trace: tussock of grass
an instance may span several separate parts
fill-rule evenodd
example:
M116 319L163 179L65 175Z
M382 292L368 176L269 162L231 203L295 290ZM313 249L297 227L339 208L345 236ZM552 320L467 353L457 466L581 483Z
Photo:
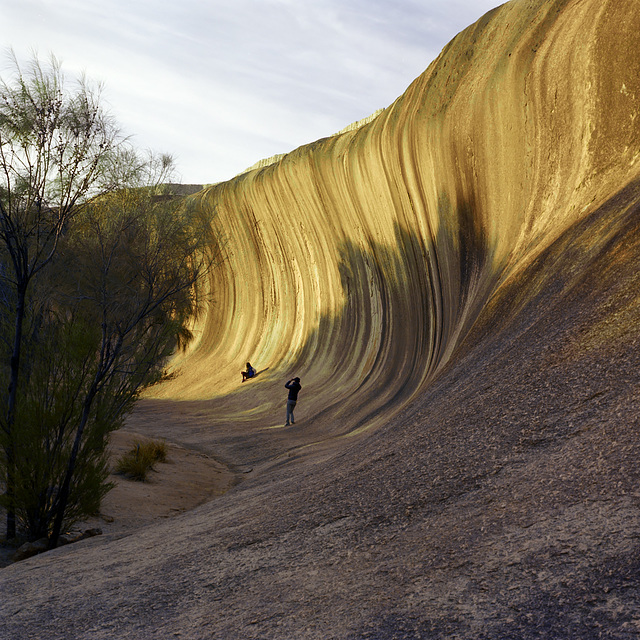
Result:
M147 443L151 451L153 456L157 462L166 462L168 453L168 447L165 441L155 441Z
M147 478L149 472L155 470L154 465L158 462L166 462L168 450L166 442L162 441L154 441L140 442L136 441L132 449L124 454L117 460L115 469L117 473L125 475L131 479L144 482Z

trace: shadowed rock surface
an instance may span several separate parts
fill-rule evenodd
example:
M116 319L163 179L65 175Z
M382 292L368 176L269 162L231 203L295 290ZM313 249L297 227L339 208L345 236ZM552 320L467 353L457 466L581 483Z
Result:
M191 196L224 233L226 260L211 282L213 305L195 329L199 339L175 365L176 378L148 394L128 423L132 430L202 450L231 464L241 481L225 495L189 513L126 537L100 536L1 569L0 634L7 638L56 638L393 639L637 638L640 633L639 349L640 291L640 13L636 0L512 0L462 32L394 104L360 128L303 147L272 164ZM283 428L286 380L296 374L303 379L294 427ZM260 372L256 380L240 384L240 371L248 359Z

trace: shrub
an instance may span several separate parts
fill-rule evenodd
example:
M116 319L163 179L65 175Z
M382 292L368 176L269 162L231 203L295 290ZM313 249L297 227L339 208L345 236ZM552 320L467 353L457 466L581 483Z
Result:
M149 441L147 442L135 442L133 448L121 456L116 463L116 472L127 476L134 480L141 481L146 481L149 471L155 470L154 465L158 462L166 462L168 449L165 441Z
M149 448L152 455L155 461L160 462L166 462L168 453L168 447L165 441L152 441L145 444Z

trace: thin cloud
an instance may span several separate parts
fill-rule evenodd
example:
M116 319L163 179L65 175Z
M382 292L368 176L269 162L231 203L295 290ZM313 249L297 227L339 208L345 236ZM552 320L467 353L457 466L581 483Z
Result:
M500 3L492 0L334 0L237 0L230 2L115 0L91 3L80 0L0 0L5 36L21 60L27 60L34 49L45 59L51 52L63 62L63 69L70 77L84 71L89 78L105 83L105 96L119 122L139 146L176 155L184 182L208 183L228 179L264 157L282 153L325 136L392 103L427 66L454 35Z

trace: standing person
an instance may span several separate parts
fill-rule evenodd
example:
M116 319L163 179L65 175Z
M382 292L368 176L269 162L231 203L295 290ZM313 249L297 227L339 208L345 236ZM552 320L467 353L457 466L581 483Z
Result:
M284 426L288 426L291 424L295 424L294 416L293 412L297 402L298 393L301 389L300 380L298 376L286 382L285 387L289 390L286 413L286 422Z

